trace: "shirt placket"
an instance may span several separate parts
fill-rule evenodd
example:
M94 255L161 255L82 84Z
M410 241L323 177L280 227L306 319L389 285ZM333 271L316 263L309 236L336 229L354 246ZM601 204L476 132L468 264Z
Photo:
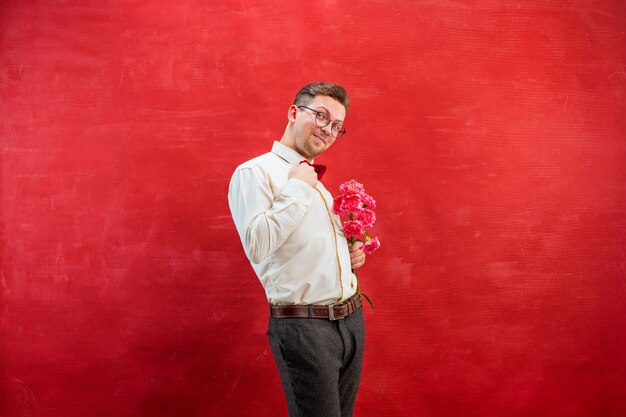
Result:
M316 187L315 189L318 193L324 204L333 233L338 270L339 284L341 291L341 296L337 301L343 300L344 296L344 291L342 279L342 271L338 247L337 232L333 221L331 215L330 210L328 204L321 191Z

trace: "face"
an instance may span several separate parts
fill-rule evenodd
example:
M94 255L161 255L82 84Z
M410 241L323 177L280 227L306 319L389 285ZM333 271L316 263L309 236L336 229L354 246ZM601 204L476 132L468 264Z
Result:
M286 145L289 146L308 159L312 159L326 150L337 140L331 134L331 127L334 122L343 122L346 114L345 107L333 98L326 96L316 96L314 100L305 106L315 110L327 113L330 117L331 123L325 127L318 127L315 122L316 113L312 111L302 108L298 108L293 104L289 109L288 114L289 122L293 124L292 128L293 134Z

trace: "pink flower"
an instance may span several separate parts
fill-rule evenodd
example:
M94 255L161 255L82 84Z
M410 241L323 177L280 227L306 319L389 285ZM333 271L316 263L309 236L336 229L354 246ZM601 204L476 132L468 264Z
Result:
M362 209L359 213L357 218L362 224L364 229L368 229L372 227L376 220L376 216L373 210L366 209Z
M372 239L368 234L366 230L372 227L377 219L374 210L376 207L376 202L373 197L367 194L363 185L352 179L340 185L339 189L341 194L333 199L332 210L336 215L349 217L342 223L344 235L348 238L350 244L353 244L362 234L365 238L365 242L362 248L363 252L367 255L371 254L379 248L381 244L377 237ZM374 308L368 296L361 293L357 285L357 291L360 296L362 294ZM358 281L358 269L352 270Z
M343 195L338 195L333 199L333 203L332 210L335 214L340 215L346 215L349 213L342 209Z
M361 195L361 199L367 209L373 210L376 209L376 202L373 197L363 192Z
M359 194L364 192L364 186L353 179L352 179L340 185L340 191L344 194Z
M340 211L346 213L351 213L356 214L360 212L363 207L363 202L361 201L360 194L355 194L353 195L343 195L343 197L340 206Z
M378 238L379 237L374 237L374 238L365 243L362 248L363 252L367 255L370 255L380 247L380 242Z
M362 233L363 229L363 225L357 220L348 220L343 223L343 225L344 233L346 237L350 238L358 236Z

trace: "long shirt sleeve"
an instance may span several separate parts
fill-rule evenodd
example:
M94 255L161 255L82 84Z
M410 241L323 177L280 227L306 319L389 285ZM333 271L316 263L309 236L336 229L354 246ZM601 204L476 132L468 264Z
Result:
M338 216L332 213L332 197L320 181L315 188L300 180L287 178L289 170L304 158L293 150L275 141L271 152L252 159L237 167L231 179L228 195L230 210L245 253L265 290L268 300L272 304L329 304L345 300L356 292L356 278L350 268L350 257L346 239Z
M248 259L255 263L260 263L282 245L298 225L311 206L312 199L316 193L313 187L298 179L289 179L279 193L275 199L268 176L258 166L239 168L234 174L231 181L229 192L229 203L235 224L242 241Z

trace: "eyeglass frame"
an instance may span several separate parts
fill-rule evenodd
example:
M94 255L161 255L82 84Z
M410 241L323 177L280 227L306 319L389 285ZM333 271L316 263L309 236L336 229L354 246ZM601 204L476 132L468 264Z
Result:
M314 120L317 127L323 128L328 126L331 122L335 123L331 119L329 114L325 112L313 109L303 105L297 105L297 109L304 108L311 111L315 113L315 117ZM337 131L337 136L333 134L333 129L331 125L330 133L336 140L344 136L347 132L343 124L344 123L337 123L341 125L342 130ZM321 114L328 117L328 122L323 125L318 124L318 115Z

